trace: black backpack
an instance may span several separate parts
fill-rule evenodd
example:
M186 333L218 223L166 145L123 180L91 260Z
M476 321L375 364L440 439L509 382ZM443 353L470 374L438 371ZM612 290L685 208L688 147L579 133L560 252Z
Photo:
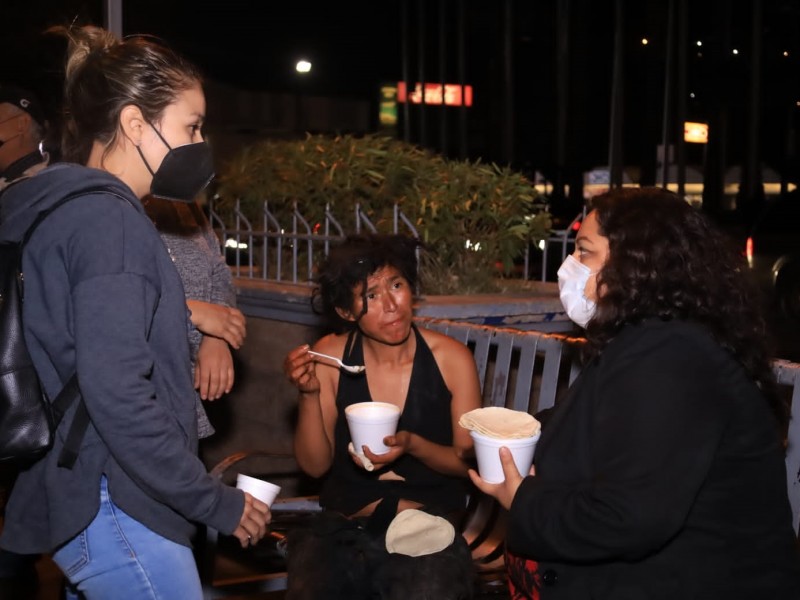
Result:
M0 354L0 461L28 464L42 457L52 446L56 429L66 411L75 401L79 402L62 451L59 457L59 466L72 468L89 422L89 417L81 397L76 373L71 377L52 403L42 388L25 342L22 315L24 292L24 279L22 269L22 258L24 247L35 230L48 215L67 202L77 197L96 192L118 195L110 190L99 188L75 193L62 199L38 215L19 242L0 242Z

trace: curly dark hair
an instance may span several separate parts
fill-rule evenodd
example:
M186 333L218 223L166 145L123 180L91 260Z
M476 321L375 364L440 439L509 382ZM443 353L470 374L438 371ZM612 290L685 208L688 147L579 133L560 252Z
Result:
M388 266L396 268L409 284L412 290L416 290L418 261L417 250L423 247L419 240L402 235L378 234L358 234L348 236L339 244L332 247L326 261L320 266L316 280L318 285L313 291L311 300L314 311L325 316L334 330L341 331L354 328L357 324L341 318L335 309L352 311L355 299L354 292L358 284L363 284L362 292L363 304L362 315L367 312L366 291L367 278L382 268Z
M788 408L778 399L771 365L764 319L760 311L761 301L745 272L746 264L743 255L735 249L731 241L700 212L674 194L659 188L614 189L597 197L592 202L601 234L609 239L609 257L597 276L597 290L602 290L594 316L585 329L589 356L599 354L626 323L638 323L647 318L678 319L699 323L707 328L720 345L734 355L761 388L780 421L785 424Z

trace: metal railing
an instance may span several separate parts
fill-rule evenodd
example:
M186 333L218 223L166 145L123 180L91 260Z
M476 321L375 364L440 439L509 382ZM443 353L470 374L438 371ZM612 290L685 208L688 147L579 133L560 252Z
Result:
M236 277L295 283L312 283L314 264L328 256L331 242L342 240L348 232L360 233L364 232L377 233L378 229L357 203L352 216L352 226L347 232L341 221L332 213L330 205L326 205L323 218L313 223L301 213L296 202L292 206L291 216L283 222L270 208L268 200L263 202L260 213L260 223L255 224L242 212L240 203L237 199L233 212L233 224L229 227L215 210L212 202L209 207L209 219L220 240L222 249ZM419 234L411 221L400 209L398 205L394 204L391 234L403 233L419 239Z
M323 218L313 223L301 213L296 202L292 206L291 216L282 220L270 207L268 200L263 202L259 217L261 223L253 223L242 211L238 199L232 212L232 224L228 225L214 209L213 202L209 205L209 220L219 237L221 245L234 276L269 281L311 284L314 276L314 265L328 256L331 242L339 241L349 233L377 233L378 229L357 203L348 226L331 211L330 205L326 205ZM564 230L554 230L543 240L540 271L541 281L548 281L548 256L552 245L560 251L562 263L573 241L573 226L585 216L582 212ZM396 203L392 209L391 231L385 233L406 234L418 238L420 233ZM529 280L531 258L530 247L525 247L522 279Z

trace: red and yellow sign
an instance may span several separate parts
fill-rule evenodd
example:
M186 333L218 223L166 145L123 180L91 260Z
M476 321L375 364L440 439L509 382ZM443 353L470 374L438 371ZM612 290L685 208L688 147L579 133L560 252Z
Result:
M692 122L684 122L684 141L690 143L699 143L703 144L708 143L708 125L704 123Z
M397 83L397 101L403 103L407 101L416 104L440 105L455 106L471 106L473 101L473 91L470 85L463 86L456 84L429 83L422 84L417 83L412 91L408 94L406 83L402 81Z

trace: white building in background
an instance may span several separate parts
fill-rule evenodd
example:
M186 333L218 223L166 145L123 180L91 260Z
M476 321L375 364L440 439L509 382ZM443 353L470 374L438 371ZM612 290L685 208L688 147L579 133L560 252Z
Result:
M610 171L608 166L598 166L584 173L584 198L588 199L608 190L610 186ZM686 165L685 170L685 183L684 188L687 201L696 206L701 206L704 186L704 178L701 168L695 165ZM724 178L724 193L726 201L726 209L733 210L736 206L736 198L738 194L742 176L742 168L738 165L727 168ZM763 165L761 174L765 196L777 196L781 190L781 179L779 174L772 168ZM640 187L640 178L637 168L625 168L623 172L623 187ZM673 192L678 192L678 168L676 164L670 164L667 168L667 189ZM663 176L659 167L657 180L655 185L660 186ZM787 191L795 190L796 186L790 183Z

